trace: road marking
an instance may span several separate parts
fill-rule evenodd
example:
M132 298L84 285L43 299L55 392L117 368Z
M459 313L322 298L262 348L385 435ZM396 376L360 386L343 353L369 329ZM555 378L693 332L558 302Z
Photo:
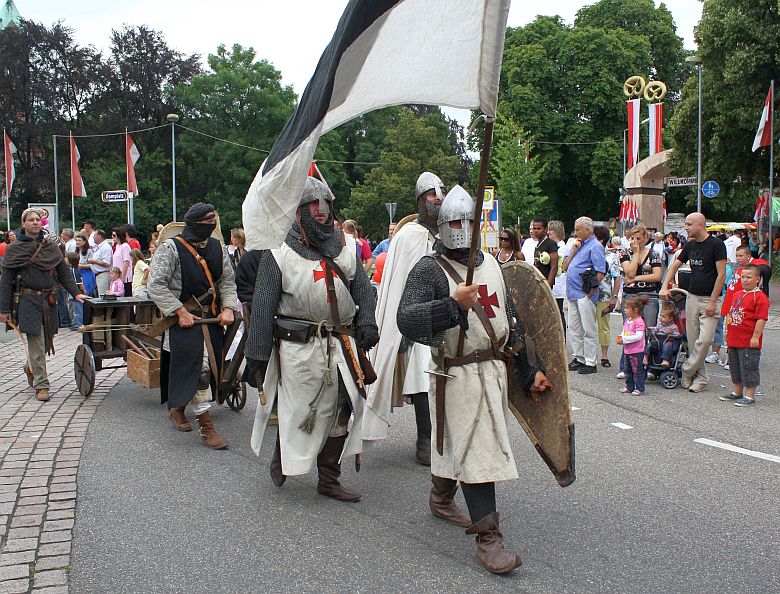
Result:
M572 406L571 409L573 411L580 410L580 407Z
M778 463L780 463L780 456L768 454L743 448L730 444L716 441L705 438L698 438L693 440L695 442L719 448L738 453Z
M629 429L633 429L633 426L628 425L621 422L614 422L616 423L611 423L611 425L620 429L624 429L625 430Z

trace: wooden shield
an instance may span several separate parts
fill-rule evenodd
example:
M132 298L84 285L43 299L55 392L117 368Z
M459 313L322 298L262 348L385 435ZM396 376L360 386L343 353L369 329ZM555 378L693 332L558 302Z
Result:
M522 388L508 364L508 376L509 407L528 435L537 451L553 473L558 484L564 487L575 481L575 435L568 390L568 370L563 329L558 307L547 282L533 265L523 261L514 261L501 267L507 288L515 307L518 326L525 334L525 346L530 364L536 363L544 372L552 385L552 389L540 394L532 394Z

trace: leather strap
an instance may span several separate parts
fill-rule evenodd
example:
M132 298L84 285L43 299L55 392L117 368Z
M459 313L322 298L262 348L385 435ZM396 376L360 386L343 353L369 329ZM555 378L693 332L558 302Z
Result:
M204 258L200 256L192 245L181 236L176 236L174 239L179 241L181 245L185 247L198 263L204 271L209 287L213 290L212 294L211 313L215 316L217 315L216 300L217 292L208 264Z
M461 357L447 358L444 359L444 367L445 373L450 367L462 366L483 361L498 360L503 357L493 349L486 349L484 350L476 350L467 355Z
M332 274L335 270L331 266L327 259L325 259L325 278L328 295L328 299L331 311L331 315L333 319L334 330L338 332L342 330L340 317L334 282Z
M488 316L480 302L477 301L472 308L482 324L493 346L494 350L499 348L500 345ZM449 262L444 258L439 257L435 259L443 269L453 280L457 284L463 283L464 280Z

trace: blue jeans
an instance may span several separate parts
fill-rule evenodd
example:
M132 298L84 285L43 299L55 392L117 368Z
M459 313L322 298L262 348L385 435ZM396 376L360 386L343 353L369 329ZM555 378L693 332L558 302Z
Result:
M71 300L73 315L73 321L72 326L77 328L83 326L83 303L72 299Z
M648 295L650 299L643 309L642 316L648 328L656 325L659 312L659 302L657 293L648 293L640 293L640 295ZM624 323L626 318L625 311L625 306L626 298L632 295L630 292L629 294L624 294L621 303L621 314ZM619 371L624 372L625 368L624 356L622 353L619 364Z
M625 361L626 387L629 391L637 390L641 392L645 392L645 370L642 361L644 353L635 353L633 354L624 354Z
M720 316L717 324L715 333L712 345L714 347L721 347L725 346L724 335L724 316Z
M59 323L60 327L67 327L71 325L70 314L68 306L69 294L63 287L56 293L57 306L59 318Z
M665 338L659 335L660 349L660 359L656 357L659 353L658 343L654 342L647 342L646 353L651 364L660 364L663 360L673 363L681 343L681 339Z

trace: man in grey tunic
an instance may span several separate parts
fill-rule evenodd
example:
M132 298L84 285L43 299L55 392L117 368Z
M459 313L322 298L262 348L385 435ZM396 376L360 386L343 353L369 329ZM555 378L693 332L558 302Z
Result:
M397 322L401 333L410 340L430 346L437 373L431 376L429 391L433 432L443 437L442 450L433 449L431 459L431 474L454 487L460 481L472 523L465 533L476 535L476 559L492 573L508 573L521 564L520 557L505 551L496 508L495 482L519 478L508 436L507 422L511 414L508 408L506 362L513 355L504 351L506 344L514 345L518 337L513 327L515 317L511 299L507 294L501 270L496 260L483 252L478 252L472 285L465 285L474 205L473 200L459 185L447 194L439 214L439 238L431 255L423 257L411 271L398 309ZM550 385L542 371L530 367L523 351L515 357L513 372L518 374L522 385L541 392ZM466 332L462 353L458 348L460 331Z
M368 350L379 340L374 316L375 300L369 280L357 257L354 239L333 227L332 194L324 183L309 176L297 212L297 219L282 246L269 252L260 259L251 316L250 332L246 350L248 374L266 395L266 405L258 403L251 443L254 452L259 455L266 426L274 403L278 403L278 432L270 470L272 481L281 487L287 476L307 473L316 462L319 477L318 493L344 501L358 501L360 494L342 486L339 481L342 458L360 453L364 390L362 368L358 362L357 348Z

